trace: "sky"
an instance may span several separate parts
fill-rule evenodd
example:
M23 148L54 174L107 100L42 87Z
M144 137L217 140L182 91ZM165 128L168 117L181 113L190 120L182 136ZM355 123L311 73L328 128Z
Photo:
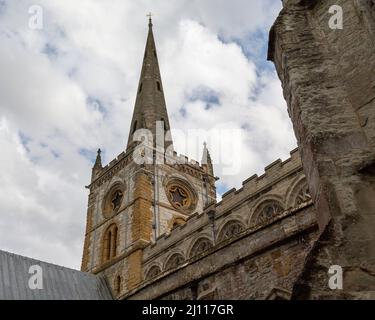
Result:
M261 175L268 164L279 158L287 159L296 142L278 78L272 63L266 61L269 30L281 8L281 1L277 0L105 0L39 0L37 9L32 1L0 0L0 210L0 249L73 268L80 269L84 235L88 192L85 186L89 184L91 172L97 148L103 149L102 161L105 165L125 150L147 35L147 13L152 12L155 37L164 90L176 152L199 161L203 152L202 137L206 140L214 162L215 174L221 178L217 183L218 197L232 187L240 188L242 181L255 173Z

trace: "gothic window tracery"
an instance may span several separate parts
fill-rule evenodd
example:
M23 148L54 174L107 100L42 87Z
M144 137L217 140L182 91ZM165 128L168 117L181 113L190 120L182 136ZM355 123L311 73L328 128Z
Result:
M110 218L120 210L122 202L123 202L124 194L124 185L121 183L116 183L107 193L103 200L102 208L103 216L106 218Z
M189 213L195 208L196 204L196 198L195 194L189 186L184 182L180 180L174 179L167 184L166 188L166 192L168 199L174 208L185 213Z
M103 262L109 261L117 255L118 237L118 228L116 224L111 224L106 230L104 234L103 241L103 252L102 256L103 258Z
M218 238L220 242L231 238L238 234L244 230L244 226L241 222L237 221L230 221L225 224L225 225L222 229L222 230Z
M276 201L267 201L267 202L260 206L260 207L255 214L256 214L256 224L263 224L267 223L279 214L283 212L284 210L282 206Z
M175 254L173 254L168 260L166 264L165 270L168 270L173 269L177 267L182 264L185 260L183 256L181 254L177 253Z
M123 193L119 190L117 190L112 197L111 203L112 205L112 209L115 210L119 208L120 207L123 196Z
M154 278L160 274L161 272L161 270L159 266L154 265L154 266L151 267L147 273L146 278L146 280L149 280Z
M172 202L173 202L175 206L180 207L184 207L188 205L189 198L188 197L187 193L182 187L178 186L173 186L167 191L169 191L169 195Z
M212 247L212 242L207 238L199 238L194 244L192 248L190 253L190 257L192 257L200 254L206 251Z

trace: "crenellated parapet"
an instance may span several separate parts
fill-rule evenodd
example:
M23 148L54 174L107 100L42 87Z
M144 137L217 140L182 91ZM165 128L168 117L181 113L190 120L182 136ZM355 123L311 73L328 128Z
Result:
M96 177L87 188L94 190L99 187L104 183L107 181L111 180L119 171L123 169L130 164L133 160L132 153L130 152L124 153L126 152L122 152L114 159L108 164L97 171L96 176Z
M265 168L265 173L260 176L255 175L244 181L241 189L237 190L233 189L224 194L220 202L206 207L203 212L197 212L189 216L184 224L174 228L168 233L162 235L144 249L143 258L144 281L150 281L152 278L167 274L172 270L186 265L206 254L218 246L225 245L239 237L263 229L312 206L312 202L306 190L306 183L297 148L290 153L291 157L285 161L277 160Z

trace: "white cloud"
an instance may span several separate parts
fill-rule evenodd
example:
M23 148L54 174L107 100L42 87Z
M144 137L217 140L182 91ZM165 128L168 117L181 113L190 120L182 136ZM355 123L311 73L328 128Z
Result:
M251 36L260 30L266 35L282 4L274 1L223 0L129 1L118 0L108 1L81 0L49 1L38 1L44 9L44 29L36 31L28 28L28 9L31 1L6 1L0 12L0 119L0 141L2 169L0 191L0 244L3 249L76 268L80 266L86 210L87 194L83 186L89 182L92 164L85 154L92 152L99 147L105 150L104 161L108 162L123 150L126 143L147 33L146 12L154 12L154 29L167 104L172 126L183 130L224 128L240 130L244 139L239 142L241 155L236 157L235 164L240 165L237 173L223 175L226 163L216 163L216 172L227 187L240 186L242 181L255 172L261 173L264 166L278 157L287 157L295 142L276 74L258 64L266 57L256 56L257 64L244 55L243 48L259 56L263 42ZM190 142L187 153L190 158L200 160L202 145L196 146ZM232 144L228 143L224 149L227 161L233 159ZM175 139L176 150L185 153L182 142ZM216 146L212 144L211 152L214 156Z

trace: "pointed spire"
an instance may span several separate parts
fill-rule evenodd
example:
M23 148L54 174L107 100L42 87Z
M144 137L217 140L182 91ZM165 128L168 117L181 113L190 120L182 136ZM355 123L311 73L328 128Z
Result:
M98 149L97 154L96 160L93 168L96 169L102 169L101 153L101 149Z
M138 88L137 94L129 135L127 147L127 151L131 149L136 143L133 138L134 133L139 129L147 129L151 131L153 135L153 146L156 147L157 121L158 123L158 127L164 126L164 132L162 129L159 138L164 144L164 148L166 149L173 144L172 141L166 141L161 137L164 137L166 132L170 130L169 120L165 100L160 72L157 55L152 26L151 14L149 14L149 27L143 62Z
M203 167L206 171L208 174L213 175L213 166L211 157L209 151L207 147L207 143L205 141L204 144L202 159L201 163Z
M94 181L98 176L103 168L102 166L101 153L101 149L98 149L96 158L95 163L92 169L92 172L91 181Z

